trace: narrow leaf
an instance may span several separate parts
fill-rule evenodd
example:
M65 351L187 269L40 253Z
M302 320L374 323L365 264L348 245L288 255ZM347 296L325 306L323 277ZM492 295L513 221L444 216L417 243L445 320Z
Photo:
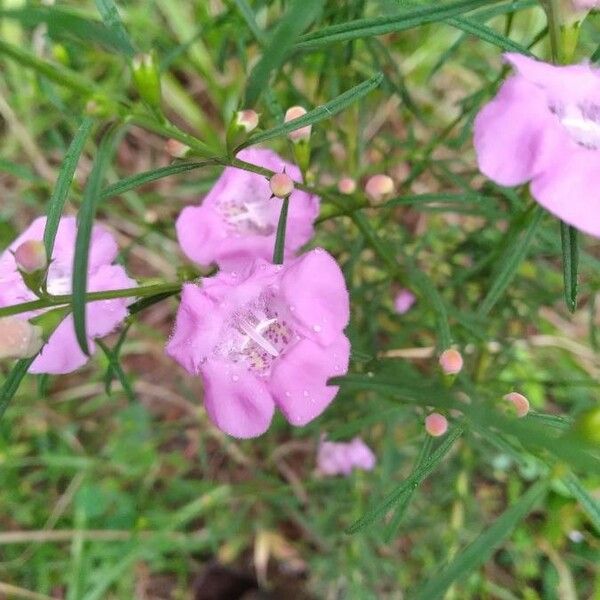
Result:
M509 232L505 237L503 250L497 262L498 268L493 282L478 311L479 316L486 316L500 298L515 276L520 265L526 256L534 239L537 230L544 215L544 211L539 206L535 205L527 213L524 217L524 222L517 224L516 232Z
M265 43L266 39L265 33L258 25L251 7L246 0L234 0L237 7L257 41L262 45Z
M95 0L96 6L106 26L119 41L120 45L123 49L126 56L131 58L135 55L135 50L127 31L121 19L117 8L113 0Z
M415 600L434 600L441 599L450 586L456 581L464 578L475 569L479 567L487 561L497 547L506 539L521 520L525 518L539 500L544 496L547 486L545 480L535 484L515 503L510 506L493 524L459 554L440 572L429 577L426 583L420 587L412 597Z
M277 228L275 244L274 248L273 261L274 264L283 264L285 244L286 231L288 210L289 206L289 196L283 199Z
M103 137L84 191L83 201L79 211L73 268L72 293L72 308L76 337L83 352L87 355L89 354L86 330L86 299L90 242L94 219L100 198L100 188L103 176L114 151L116 134L119 129L112 129Z
M515 52L528 56L533 56L531 52L521 45L507 37L498 33L489 27L472 19L461 17L451 17L445 21L452 26L491 44L496 46L504 51Z
M49 201L47 211L47 220L44 235L44 242L47 256L51 257L60 220L80 156L86 141L92 129L93 119L89 117L85 117L82 121L63 159L55 186Z
M0 389L0 419L2 418L9 404L16 392L22 380L27 373L29 368L35 359L33 356L32 358L24 359L17 361L5 380Z
M373 77L350 89L335 98L329 102L314 109L308 112L303 116L273 128L264 132L253 135L243 144L237 150L253 145L287 134L299 128L314 124L337 114L372 91L380 85L383 79L383 75L379 73Z
M585 511L597 532L600 534L600 502L591 496L587 490L584 487L579 479L571 473L563 482L567 488L577 500Z
M245 102L246 106L253 106L261 95L262 91L268 87L271 73L281 67L289 51L300 34L310 25L322 8L323 0L292 0L290 7L282 17L264 50L263 54L251 73L247 85Z
M565 301L570 312L574 312L577 306L578 278L578 265L579 261L578 242L578 233L575 228L561 221L560 225L561 229L561 245L562 243L564 293Z

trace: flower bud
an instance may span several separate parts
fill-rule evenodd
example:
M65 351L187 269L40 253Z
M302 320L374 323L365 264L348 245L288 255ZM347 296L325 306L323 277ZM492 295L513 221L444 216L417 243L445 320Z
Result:
M270 178L269 182L270 188L274 196L281 198L285 198L289 196L294 189L294 183L292 179L285 173L276 173Z
M37 240L27 240L20 245L14 252L14 256L17 267L23 273L29 274L46 269L48 263L44 243Z
M398 293L395 298L394 302L394 306L397 313L402 315L409 311L415 302L416 298L414 294L409 290L403 287Z
M310 138L312 126L308 125L309 126L302 127L293 131L288 134L289 139L293 142L296 143ZM287 123L305 115L307 112L302 106L294 106L287 109L283 122Z
M160 74L154 53L137 54L132 61L132 68L133 78L140 96L143 101L153 108L159 108L161 101L161 91Z
M339 180L338 185L338 191L343 194L349 195L354 193L356 189L356 184L355 180L349 177L344 177Z
M447 432L448 426L448 422L446 418L442 415L436 412L434 412L427 416L425 420L425 428L428 434L434 437L439 437L443 435Z
M512 403L516 410L517 416L521 418L527 415L530 408L530 404L527 398L521 394L517 392L512 392L502 397L506 400Z
M248 134L258 126L259 120L259 114L249 108L245 110L237 111L230 122L226 134L226 141L229 152L233 153L236 148L248 139Z
M7 358L21 359L35 356L43 346L42 331L40 327L33 325L28 321L11 317L0 318L0 359Z
M247 133L249 133L255 129L258 125L259 121L259 114L253 110L249 109L245 109L237 112L234 120L237 126L242 129Z
M369 178L365 186L365 190L368 196L372 201L377 202L381 201L384 197L393 193L394 191L394 182L389 176L382 174L378 174Z
M165 145L165 149L168 154L174 158L184 158L190 149L190 147L184 144L178 140L171 138L166 141Z
M439 358L439 363L443 371L447 375L453 375L457 374L462 370L463 364L463 359L461 353L455 349L451 348L443 351Z

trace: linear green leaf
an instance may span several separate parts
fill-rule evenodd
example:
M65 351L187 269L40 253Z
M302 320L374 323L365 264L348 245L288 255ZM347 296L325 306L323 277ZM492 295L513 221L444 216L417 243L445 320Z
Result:
M505 236L503 251L497 261L498 267L494 280L478 311L478 315L483 316L487 314L500 298L515 276L522 261L526 256L545 212L539 206L535 205L523 216L523 222L516 223L516 227Z
M391 493L385 497L383 501L363 515L360 519L347 528L346 533L353 534L358 532L384 514L406 494L413 490L438 466L457 440L462 435L463 429L456 425L445 437L442 442L434 452L426 458L420 466L399 486Z
M571 474L562 481L577 500L585 511L597 532L600 534L600 502L591 496L579 480L575 475Z
M561 221L560 225L561 235L563 276L564 286L564 295L566 304L570 312L574 312L577 306L578 280L578 265L579 261L578 242L578 233L575 228Z
M120 16L117 8L113 0L95 0L96 6L106 26L112 33L119 42L120 47L128 58L132 58L135 53L135 49Z
M44 242L47 256L51 257L60 220L80 156L86 141L92 129L93 123L93 119L89 117L84 117L65 155L61 165L57 180L48 204L47 213L47 220L44 235Z
M445 20L448 24L495 46L505 51L517 52L524 55L534 56L528 49L507 37L498 33L486 25L479 23L473 19L462 17L452 17Z
M313 21L321 10L324 0L292 0L289 8L278 23L265 48L261 58L251 72L247 85L245 99L245 106L253 106L261 95L262 91L268 87L271 72L278 70L282 65L289 51L298 37Z
M510 506L493 524L459 554L439 573L430 577L411 597L415 600L435 600L442 598L444 594L453 583L461 578L465 578L468 574L486 562L495 550L511 533L520 521L524 519L534 506L545 494L548 485L544 480L535 484L515 503Z
M350 89L335 98L329 102L314 109L308 112L303 116L278 126L266 131L252 136L238 148L238 150L252 145L264 142L269 140L289 133L304 126L311 125L331 117L340 112L369 93L380 85L383 79L383 75L380 72L373 77Z
M289 204L289 195L283 199L277 228L273 259L273 264L283 264L284 256L285 243L287 219Z
M234 0L237 7L246 22L246 23L256 39L261 45L265 43L266 39L265 33L258 25L251 7L246 0Z
M113 128L103 137L84 191L82 204L79 211L73 268L72 293L72 298L71 302L75 331L78 343L85 354L89 354L86 331L86 299L88 268L90 244L93 223L100 197L100 188L102 180L115 148L115 140L118 129Z
M380 35L406 30L426 24L437 22L460 15L491 3L496 0L460 0L456 2L441 3L435 2L422 7L413 8L394 15L381 17L361 19L327 27L317 31L301 36L294 48L304 50L313 50L334 43Z
M26 359L22 359L16 362L12 369L5 380L0 389L0 419L2 418L10 402L14 396L22 380L27 373L29 368L35 359L35 357Z

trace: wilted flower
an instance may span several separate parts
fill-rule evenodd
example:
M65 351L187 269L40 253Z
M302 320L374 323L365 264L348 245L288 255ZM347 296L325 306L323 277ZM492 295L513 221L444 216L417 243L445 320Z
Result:
M416 300L415 295L409 290L403 287L398 293L395 298L394 303L395 310L400 314L404 314L409 311L414 304Z
M327 384L330 378L347 373L350 345L343 332L349 318L349 297L341 270L333 258L323 250L316 249L279 267L258 259L240 273L222 272L203 281L201 285L185 284L173 334L166 348L168 354L190 373L203 377L205 409L217 427L234 437L247 438L261 435L269 426L275 407L279 408L291 424L301 426L319 416L336 395L339 387Z
M324 475L331 476L340 475L349 476L354 469L359 469L369 471L375 467L376 462L376 458L372 450L359 437L355 437L351 442L336 442L328 441L324 438L320 441L317 454L317 465L318 471Z
M434 437L438 437L442 436L447 432L448 426L448 422L446 417L437 412L433 412L426 417L425 422L425 427L428 434Z
M567 223L592 235L600 236L600 71L587 64L564 66L556 66L538 61L519 54L509 53L504 56L517 72L503 84L496 97L481 110L476 119L474 142L481 171L497 183L504 186L514 186L530 181L531 194L543 207Z
M202 265L207 265L214 262L224 269L237 269L255 258L271 259L275 241L277 225L281 209L281 200L273 198L268 180L264 176L228 166L199 206L187 206L178 218L176 226L179 243L184 253L192 260ZM297 189L291 193L285 243L285 257L289 258L314 235L313 223L319 211L319 198ZM246 149L236 155L243 160L279 173L284 170L293 181L302 181L298 168L285 162L274 152L264 149Z
M118 247L112 235L102 226L94 225L91 237L88 272L88 291L95 292L134 287L137 283L127 276L123 267L112 264L118 254ZM72 316L67 316L50 337L43 349L30 368L30 372L59 374L73 371L87 362L88 358L81 350L76 339ZM33 240L42 241L46 219L38 218L0 256L0 308L33 300L37 298L26 286L18 270L13 252L26 241ZM48 268L47 289L51 295L70 294L77 222L74 217L63 217L60 222L52 258ZM94 351L93 339L105 336L112 332L127 316L128 299L113 299L87 303L87 334L90 352ZM31 312L19 314L15 318L27 320L36 314Z

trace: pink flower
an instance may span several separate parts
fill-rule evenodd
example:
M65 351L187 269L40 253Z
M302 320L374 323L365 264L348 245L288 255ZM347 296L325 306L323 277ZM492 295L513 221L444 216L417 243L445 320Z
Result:
M247 261L257 258L272 259L277 226L282 203L281 199L273 198L268 180L264 176L228 166L199 206L186 207L178 218L176 226L178 238L183 251L191 260L203 265L215 262L223 269L240 269ZM297 189L290 196L286 237L285 258L293 256L300 247L310 240L314 232L313 223L319 211L319 198ZM240 152L237 156L244 161L267 168L277 173L285 172L296 182L302 181L298 167L287 163L275 153L266 149L248 149Z
M123 267L112 264L118 253L117 244L112 235L102 226L94 224L91 240L88 276L88 291L94 292L134 287L137 283L128 277ZM69 315L62 321L29 369L30 373L44 373L61 374L70 372L85 364L89 358L82 353L76 340L72 316ZM35 295L26 287L18 270L12 253L24 242L30 240L42 241L46 217L36 219L0 256L0 308L37 299ZM63 217L60 222L52 258L48 270L47 284L48 292L53 295L70 294L76 230L76 221L74 217ZM92 302L87 305L87 333L90 352L95 350L94 338L107 336L127 317L127 306L130 301L125 298ZM19 319L28 319L37 314L29 312L16 315Z
M514 186L530 181L531 194L546 209L567 223L595 236L600 236L600 71L586 64L558 67L517 54L511 53L504 55L517 72L504 83L496 97L481 110L476 119L474 142L481 171L501 186Z
M318 471L325 475L331 476L340 475L349 476L354 468L369 471L375 467L376 462L376 458L373 452L359 437L355 437L351 442L331 442L323 438L320 443L317 454L317 465Z
M343 332L349 320L349 299L342 273L334 259L322 249L316 249L281 266L257 259L240 273L220 273L204 280L201 285L189 284L184 286L173 335L166 348L167 353L190 373L202 377L204 384L204 402L209 416L216 426L226 433L239 438L256 437L267 431L276 406L280 409L288 421L295 426L302 426L319 416L335 397L339 387L326 384L330 378L345 374L348 368L350 345Z
M572 0L573 7L578 10L591 10L595 8L600 8L600 0Z
M403 288L398 293L395 298L394 303L395 310L400 314L404 314L409 311L416 301L416 297L414 295L409 289Z

